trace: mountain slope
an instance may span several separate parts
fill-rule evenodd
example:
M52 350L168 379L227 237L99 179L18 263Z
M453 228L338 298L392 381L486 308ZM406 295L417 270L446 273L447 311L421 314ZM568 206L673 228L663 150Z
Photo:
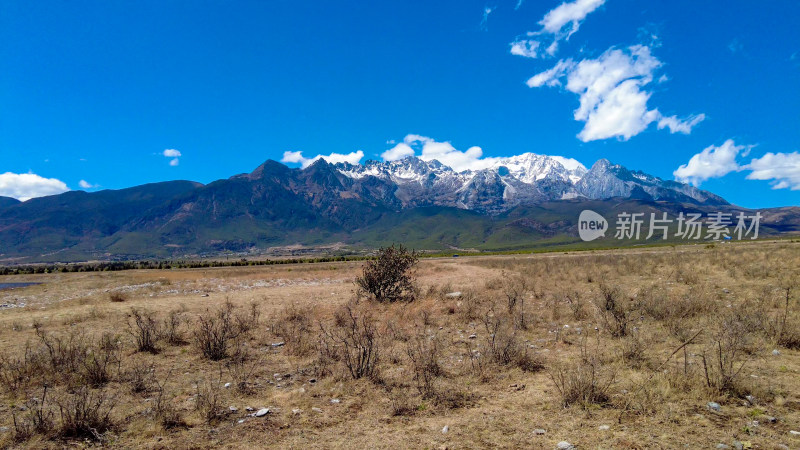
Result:
M592 209L600 213L637 212L679 212L745 211L708 192L681 183L659 179L600 159L589 171L575 161L526 153L517 157L489 159L483 169L458 172L434 160L426 161L413 157L391 162L370 161L362 165L330 164L321 159L304 169L292 169L270 160L253 171L203 185L187 181L159 183L115 191L72 192L20 202L4 200L0 217L0 261L62 261L96 259L135 259L157 257L191 257L217 255L223 252L263 252L272 247L291 245L319 246L336 242L363 248L400 241L420 249L472 248L490 250L573 244L578 242L576 220L582 209ZM762 237L800 232L800 207L763 210ZM620 245L613 240L601 239L590 245Z

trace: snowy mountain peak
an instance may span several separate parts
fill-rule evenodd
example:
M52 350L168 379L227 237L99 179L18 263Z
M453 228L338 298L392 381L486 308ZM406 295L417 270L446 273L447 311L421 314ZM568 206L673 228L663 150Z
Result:
M491 213L500 213L516 206L537 204L547 201L577 198L601 199L615 197L639 198L699 203L726 204L723 198L681 183L666 181L638 171L630 171L605 159L598 160L589 170L575 159L530 153L507 157L490 157L479 160L482 168L458 172L434 159L426 160L412 156L398 160L384 162L371 160L359 165L339 163L334 166L342 175L357 181L371 176L394 186L394 195L404 207L440 205Z

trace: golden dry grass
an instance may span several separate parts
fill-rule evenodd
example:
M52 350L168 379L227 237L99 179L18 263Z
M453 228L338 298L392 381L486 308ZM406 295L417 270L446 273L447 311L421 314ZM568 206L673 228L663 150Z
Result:
M117 358L108 367L110 380L89 391L110 396L110 430L78 439L63 436L58 402L65 405L86 382L86 375L36 372L0 387L1 446L50 447L95 445L154 448L258 447L393 448L551 448L564 439L581 448L706 448L741 440L759 448L800 447L800 437L788 433L800 429L800 357L794 340L800 331L800 243L763 242L746 244L552 254L422 260L418 268L419 300L409 304L380 305L356 295L354 281L361 263L342 263L162 271L139 271L6 277L3 281L38 281L44 284L0 293L0 303L25 303L25 307L0 309L0 354L4 356L3 379L8 381L19 367L11 363L42 348L39 333L51 339L73 335L85 340L92 358L79 357L77 372L84 373L88 361L110 352ZM375 329L379 357L376 375L354 380L337 356L321 350L336 343L323 337L338 330L335 315L347 304L359 320L369 317ZM212 315L229 300L242 321L249 317L253 328L230 339L231 356L220 361L206 360L191 339L199 317ZM138 352L128 326L132 309L151 313L161 326L172 310L182 318L178 330L187 342L158 340L158 353ZM23 439L13 423L29 423L46 381L49 387L43 411L54 411L50 428ZM138 369L145 391L133 393L133 369ZM265 418L249 417L247 407L272 409ZM574 388L573 402L560 393L562 379ZM595 395L585 395L593 380L575 376L594 370ZM119 350L102 351L103 334L108 342L119 342ZM616 300L616 308L605 309L604 290ZM706 408L711 401L721 404L719 413ZM250 314L252 303L258 308L255 322Z

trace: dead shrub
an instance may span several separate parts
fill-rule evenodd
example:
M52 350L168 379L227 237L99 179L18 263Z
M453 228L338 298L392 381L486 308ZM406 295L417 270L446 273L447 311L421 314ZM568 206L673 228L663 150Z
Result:
M541 370L544 366L543 362L538 356L531 353L517 335L517 331L514 325L514 318L507 314L497 313L491 308L483 317L483 321L487 334L486 340L488 353L492 361L501 366L515 366L525 371L534 372Z
M322 340L320 349L321 359L339 361L343 364L351 378L355 379L366 378L374 379L377 375L377 367L379 359L380 349L379 341L374 318L366 311L356 312L353 306L347 305L341 308L335 313L334 322L329 328L322 327Z
M137 351L142 352L148 352L154 354L158 353L157 341L160 334L160 327L154 313L150 311L145 311L134 308L132 309L127 322L128 332L134 339Z
M411 365L414 380L421 395L425 398L432 398L436 396L436 391L434 383L439 376L443 375L443 371L438 361L441 351L441 344L439 340L436 336L429 337L422 334L409 341L407 345L407 352Z
M130 386L131 393L136 394L147 393L155 383L155 379L154 375L155 367L153 363L147 363L141 360L137 360L125 372L124 379Z
M220 387L220 379L216 380L208 380L197 383L197 391L195 397L195 409L206 423L211 424L215 422L220 418L224 416L226 412L223 408L223 404L222 393Z
M253 379L256 371L262 364L262 358L254 358L252 354L246 349L242 348L231 358L224 364L229 373L234 385L239 392L243 394L251 394L255 392L254 385L251 380Z
M586 319L589 315L586 309L585 301L581 297L580 292L574 291L564 295L564 299L571 311L574 321L580 321Z
M287 353L294 356L306 356L312 353L314 350L315 341L312 334L314 312L311 307L301 307L294 304L288 306L277 314L271 321L271 328L272 332L276 337L280 337L285 343Z
M171 345L183 345L187 343L182 326L185 321L185 317L183 312L178 310L172 310L165 319L162 327L163 331L163 337L166 342Z
M579 405L585 408L595 405L606 405L610 398L609 390L614 381L614 374L604 371L598 358L593 358L568 365L558 365L548 372L560 395L563 406Z
M14 441L21 442L27 440L36 435L47 436L52 433L54 426L54 415L51 409L45 407L48 389L45 384L41 398L31 398L26 401L24 414L18 415L17 408L12 407L11 410L14 428Z
M58 435L63 438L77 438L102 441L104 433L114 426L110 416L115 404L114 399L104 390L93 390L86 386L81 386L76 389L61 396L56 401L60 415L60 423L58 429Z
M363 267L361 276L356 278L356 284L361 290L380 302L413 301L415 296L413 267L418 263L418 256L416 252L410 251L402 245L395 246L394 244L389 247L380 248L376 259L367 262Z
M740 321L738 315L734 313L723 321L719 329L713 336L710 342L702 352L701 359L706 386L714 391L727 394L742 395L746 394L747 389L741 381L741 373L747 363L752 359L747 324Z
M234 307L232 303L226 302L223 307L215 312L211 312L207 311L206 314L198 317L194 332L194 341L204 357L213 361L217 361L228 357L231 345L234 340L238 338L241 333L235 322L234 313Z
M604 285L601 288L601 297L594 302L596 306L601 320L605 327L612 337L625 337L628 333L628 326L635 316L636 308L630 302L626 303L623 299L622 291L616 287L612 288Z
M103 345L91 347L82 361L81 379L88 385L95 388L103 386L112 379L112 372L115 368L118 374L121 362L117 348L112 346L111 348Z
M109 294L109 300L112 302L125 302L127 299L125 295L123 293L119 292L112 292L110 293Z

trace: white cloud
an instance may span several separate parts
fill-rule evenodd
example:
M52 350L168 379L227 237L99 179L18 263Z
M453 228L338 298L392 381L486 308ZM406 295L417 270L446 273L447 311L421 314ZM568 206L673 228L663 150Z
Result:
M81 179L79 182L79 187L83 189L91 189L99 187L99 185L93 184L90 183L85 180Z
M480 29L484 31L488 29L488 18L490 14L494 11L494 7L488 7L488 6L484 8L483 13L482 19L480 23Z
M539 23L543 28L542 30L555 35L566 34L567 38L578 31L581 23L589 13L591 13L604 4L605 0L576 0L572 2L565 2L547 13ZM568 25L570 26L565 30L563 29Z
M659 129L669 128L672 133L680 132L688 135L694 126L705 118L703 113L681 121L675 116L665 117L656 109L649 109L647 103L652 94L644 88L653 81L655 71L663 64L651 54L649 46L636 45L625 49L610 48L596 59L585 59L577 63L569 59L560 61L553 67L530 78L527 83L529 87L560 86L562 77L566 77L566 90L579 95L579 106L574 113L575 120L585 122L585 126L578 136L584 142L615 137L627 140L643 131L654 122L658 122Z
M302 168L305 168L309 166L319 159L323 159L328 162L334 164L344 162L357 165L364 156L363 151L359 150L358 151L347 154L332 153L328 155L318 155L312 158L307 158L303 156L301 151L291 152L293 151L288 151L284 152L283 157L281 161L285 163L300 163Z
M571 2L564 2L547 13L539 22L542 27L538 32L527 32L528 36L550 35L553 39L552 43L544 51L552 57L557 52L559 41L569 39L579 28L586 16L604 4L606 0L575 0ZM511 44L511 54L534 58L544 56L544 54L535 51L542 43L534 40L518 40ZM524 48L532 51L522 51Z
M22 201L32 198L58 194L68 191L69 189L65 183L55 178L45 178L32 173L19 174L7 172L0 175L0 196L12 197Z
M662 117L659 121L657 127L660 129L669 128L671 133L677 133L690 134L693 127L704 120L705 120L705 114L700 114L691 116L684 120L680 120L676 116Z
M169 163L169 165L174 167L179 165L179 159L182 155L180 151L175 149L166 149L162 152L163 156L168 158L172 158Z
M733 140L729 139L720 146L709 146L691 157L688 163L680 166L673 174L677 180L698 186L704 181L708 179L721 177L731 172L738 171L743 168L736 160L739 155L746 156L752 146L736 145ZM752 174L747 176L750 178Z
M772 180L772 185L773 189L780 189L789 188L792 190L800 190L800 153L795 152L791 153L767 153L762 157L751 160L750 164L743 167L752 171L746 178L752 180Z
M382 153L381 156L384 161L393 161L402 159L409 156L413 156L415 153L413 149L409 145L403 142L397 144L392 148Z
M511 48L510 52L514 55L532 58L538 58L538 49L540 45L539 41L523 39L511 43Z

